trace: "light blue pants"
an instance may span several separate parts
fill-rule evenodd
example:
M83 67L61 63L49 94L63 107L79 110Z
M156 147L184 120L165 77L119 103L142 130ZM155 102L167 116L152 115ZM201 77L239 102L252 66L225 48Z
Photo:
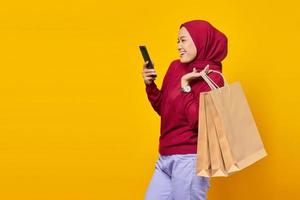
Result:
M147 189L145 196L145 200L206 200L207 192L210 186L210 178L202 176L196 176L196 154L175 154L173 155L166 155L168 156L159 155L159 157L155 164L155 168L154 173Z

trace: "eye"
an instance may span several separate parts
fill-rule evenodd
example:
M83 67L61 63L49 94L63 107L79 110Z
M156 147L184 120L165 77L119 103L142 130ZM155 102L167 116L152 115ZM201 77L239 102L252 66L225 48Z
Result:
M181 41L183 42L187 40L183 39ZM179 41L181 40L177 40L177 43L181 42Z

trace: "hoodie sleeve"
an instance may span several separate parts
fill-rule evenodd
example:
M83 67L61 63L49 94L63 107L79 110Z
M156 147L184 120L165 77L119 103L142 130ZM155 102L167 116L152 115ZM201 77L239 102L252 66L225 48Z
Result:
M163 93L166 82L169 82L169 77L172 76L171 74L174 68L174 67L179 60L173 60L169 65L169 66L165 75L163 79L161 90L160 88L159 90L155 82L153 81L149 84L147 85L146 83L146 91L148 99L150 102L154 110L161 116L161 105Z
M192 91L188 93L182 92L181 91L182 102L183 100L184 112L185 114L189 124L191 128L196 129L198 129L199 108L200 93L210 91L211 89L206 82L197 85L191 86L192 87ZM224 86L224 82L223 79L221 75L216 73L211 73L207 75L220 87Z
M146 84L146 91L148 99L150 102L154 110L160 115L160 107L162 99L162 91L158 89L156 84L153 80L150 84Z

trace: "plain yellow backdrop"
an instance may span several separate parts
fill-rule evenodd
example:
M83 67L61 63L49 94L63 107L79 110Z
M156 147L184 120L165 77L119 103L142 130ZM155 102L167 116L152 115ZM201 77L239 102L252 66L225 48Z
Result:
M235 0L217 1L100 1L92 0L72 1L68 0L30 1L2 1L0 7L0 199L7 200L91 200L108 199L139 200L143 198L154 169L154 165L158 155L158 142L160 126L159 116L155 113L147 99L141 73L143 61L138 48L140 44L146 45L153 60L158 74L156 82L159 88L170 61L178 58L177 45L177 36L179 25L183 22L194 19L206 19L228 36L228 54L223 63L223 72L229 82L240 81L244 89L267 151L269 155L255 164L229 177L213 179L208 195L208 200L265 200L300 199L299 190L299 131L300 127L299 118L299 70L300 23L299 4L296 0L276 1L241 1Z

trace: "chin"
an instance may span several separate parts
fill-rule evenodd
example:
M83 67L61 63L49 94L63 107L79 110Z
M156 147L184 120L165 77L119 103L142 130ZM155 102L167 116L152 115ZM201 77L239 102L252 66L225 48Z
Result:
M181 56L180 61L182 63L187 63L191 61L190 59L182 58Z

